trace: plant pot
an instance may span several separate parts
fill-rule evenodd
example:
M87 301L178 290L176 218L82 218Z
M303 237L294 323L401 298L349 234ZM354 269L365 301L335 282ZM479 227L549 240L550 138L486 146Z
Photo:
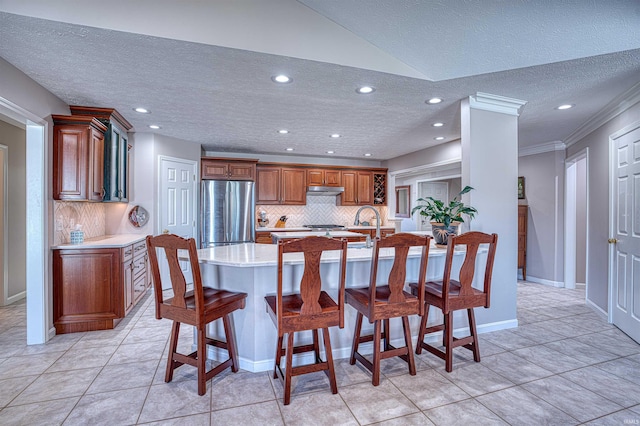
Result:
M447 245L449 235L456 235L458 230L459 222L455 222L451 224L448 228L442 223L435 222L431 222L432 230L432 234L434 238L437 247L446 247Z

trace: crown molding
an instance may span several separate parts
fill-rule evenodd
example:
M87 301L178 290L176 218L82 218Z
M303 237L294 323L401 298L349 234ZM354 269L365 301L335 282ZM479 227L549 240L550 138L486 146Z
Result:
M459 168L461 163L462 159L461 157L457 157L438 162L422 165L405 169L389 172L390 177L397 177L401 178L408 177L412 175L421 174L440 171L452 169Z
M592 132L612 119L640 101L640 81L628 90L615 98L566 138L564 142L567 147L571 146Z
M470 106L472 108L489 111L518 116L520 115L521 109L527 102L526 101L480 92L478 92L474 95L469 96Z
M519 149L518 152L518 156L520 157L539 154L548 152L557 151L563 151L566 149L566 145L561 141L553 141L545 143Z

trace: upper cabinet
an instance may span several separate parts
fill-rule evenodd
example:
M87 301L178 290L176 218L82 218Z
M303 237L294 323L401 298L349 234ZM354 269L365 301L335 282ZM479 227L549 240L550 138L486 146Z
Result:
M263 204L267 205L271 204L290 205L306 205L306 170L299 168L293 168L274 166L264 166L258 165L256 168L256 204Z
M70 116L52 115L54 126L53 151L53 198L57 200L86 201L102 201L105 190L103 182L104 152L104 133L108 128L92 116Z
M70 106L70 110L74 116L89 116L94 117L101 121L107 128L104 140L104 194L103 201L127 202L129 197L128 188L129 173L128 154L129 149L127 132L132 129L132 125L116 110L111 108L102 108L78 106Z
M342 186L341 175L341 171L333 169L307 169L307 186L321 186L338 187Z
M342 173L342 184L344 187L344 191L339 197L339 204L346 206L369 205L373 204L374 193L373 182L373 172L360 170L344 170Z
M258 160L246 159L216 158L201 158L201 179L231 180L247 180L251 181L255 180L256 172L256 164Z

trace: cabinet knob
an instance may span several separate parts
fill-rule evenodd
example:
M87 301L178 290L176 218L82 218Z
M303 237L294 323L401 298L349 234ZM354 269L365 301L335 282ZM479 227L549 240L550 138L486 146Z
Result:
M168 234L170 233L168 229L164 229L162 232L162 234Z
M608 243L610 244L614 244L618 243L618 240L614 238L610 238L609 240L608 238Z

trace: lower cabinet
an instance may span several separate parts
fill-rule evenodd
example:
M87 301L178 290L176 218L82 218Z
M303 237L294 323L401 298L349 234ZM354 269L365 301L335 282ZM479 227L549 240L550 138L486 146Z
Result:
M54 325L58 334L108 329L114 328L118 323L135 305L142 297L151 284L146 241L141 241L123 248L62 249L53 251L53 295Z
M376 234L376 228L370 229L347 228L348 231L361 233L364 235L368 235L372 238L375 238ZM393 227L381 227L380 229L380 233L381 237L385 237L394 233L395 233L395 228Z

